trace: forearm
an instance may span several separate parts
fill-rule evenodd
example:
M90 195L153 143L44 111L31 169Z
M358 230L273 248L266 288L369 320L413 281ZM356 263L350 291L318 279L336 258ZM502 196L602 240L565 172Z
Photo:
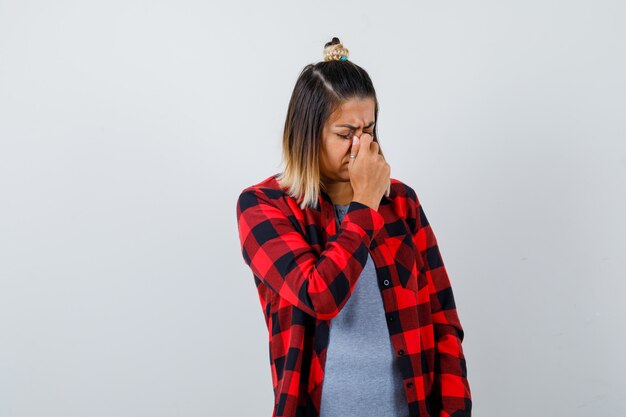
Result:
M373 238L384 227L384 219L377 211L359 202L353 201L348 208L337 234L329 240L321 253L316 253L304 237L287 216L261 193L255 192L244 192L240 196L237 206L238 222L242 253L245 261L258 279L284 299L311 315L321 319L330 319L338 313L349 297L367 261L368 249Z

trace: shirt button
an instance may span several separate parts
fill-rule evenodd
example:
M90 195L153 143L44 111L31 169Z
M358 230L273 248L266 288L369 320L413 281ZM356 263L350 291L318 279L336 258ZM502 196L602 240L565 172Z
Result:
M413 383L411 382L409 382L405 385L409 388L411 388L413 385Z
M393 316L388 316L388 321L393 321Z
M400 349L398 352L399 355L404 355L404 350Z
M387 286L389 285L389 280L385 279L383 282L384 285Z

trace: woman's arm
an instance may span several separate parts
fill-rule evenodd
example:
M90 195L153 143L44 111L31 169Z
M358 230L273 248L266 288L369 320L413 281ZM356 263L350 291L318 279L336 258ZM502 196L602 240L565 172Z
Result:
M337 235L329 239L324 250L319 254L313 249L283 211L277 205L272 193L266 193L261 189L244 189L237 200L237 218L242 254L246 263L260 281L283 298L308 314L320 319L328 320L336 316L347 301L367 261L368 249L372 238L384 227L384 219L380 213L366 205L356 201L351 202L338 231Z
M438 369L435 369L437 385L442 402L442 409L439 417L467 417L471 415L471 393L467 377L466 363L462 347L464 332L458 316L451 284L439 250L438 243L432 228L427 219L422 206L414 190L407 186L407 222L412 232L414 244L423 260L429 289L437 359Z

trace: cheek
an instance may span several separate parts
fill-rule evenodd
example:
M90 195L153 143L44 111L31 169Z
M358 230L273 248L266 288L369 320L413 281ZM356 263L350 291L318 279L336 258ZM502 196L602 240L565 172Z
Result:
M337 167L342 166L348 162L348 157L350 153L351 147L351 140L341 139L338 138L336 142L333 142L331 147L322 150L320 155L323 160L328 164L333 165Z
M347 146L342 146L341 150L337 154L337 160L340 162L338 163L343 163L347 161L348 156L350 153L351 148L348 144Z
M319 159L325 163L326 163L330 160L332 160L332 150L325 146L322 146L319 151Z
M340 147L342 155L350 152L351 146L351 142L353 141L346 139L342 139L341 147Z

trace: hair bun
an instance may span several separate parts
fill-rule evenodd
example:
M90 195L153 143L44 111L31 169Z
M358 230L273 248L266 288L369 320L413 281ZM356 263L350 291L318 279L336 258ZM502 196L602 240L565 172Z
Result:
M323 57L324 61L339 60L347 60L349 55L349 49L344 48L338 37L333 37L331 41L326 43L324 49L323 53Z

